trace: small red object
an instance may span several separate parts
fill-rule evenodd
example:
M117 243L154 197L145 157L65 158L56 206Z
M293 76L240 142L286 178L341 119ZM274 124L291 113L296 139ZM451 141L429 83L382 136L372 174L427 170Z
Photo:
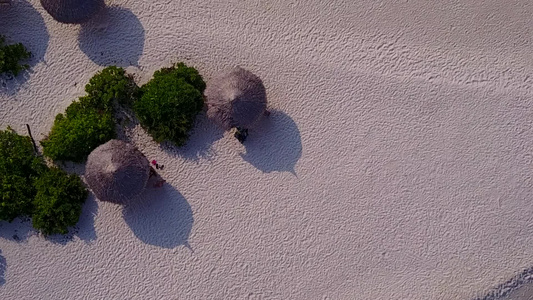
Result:
M151 164L152 162L152 165L156 165L157 163L157 161L156 160L152 160Z

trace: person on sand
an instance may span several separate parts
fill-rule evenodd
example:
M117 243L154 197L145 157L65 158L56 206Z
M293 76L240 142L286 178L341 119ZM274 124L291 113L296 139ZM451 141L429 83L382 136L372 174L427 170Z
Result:
M157 188L162 187L166 180L162 179L158 176L160 175L151 167L150 166L149 178L156 177L160 178L159 179L153 184L153 187ZM154 164L155 160L154 161L153 159L152 164ZM157 168L157 163L156 166Z
M150 178L154 176L157 176L157 172L151 167L150 166L149 177Z
M163 170L164 166L165 165L162 165L158 164L156 160L152 160L151 162L156 168L157 169Z
M248 135L248 129L245 129L240 127L236 127L236 131L234 135L239 141L242 145L246 139Z

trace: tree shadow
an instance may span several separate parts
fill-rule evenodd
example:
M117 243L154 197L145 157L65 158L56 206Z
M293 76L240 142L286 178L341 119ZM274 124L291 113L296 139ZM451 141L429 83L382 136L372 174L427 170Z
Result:
M123 212L123 216L126 222L136 237L144 243L164 248L171 249L181 245L189 246L188 240L192 227L194 221L191 207L184 197L173 187L168 183L159 188L153 188L150 184L143 193L129 204L124 207Z
M145 35L144 29L140 21L129 9L112 6L105 9L87 23L82 24L78 39L78 43L81 50L95 63L101 66L115 65L120 67L137 66L144 49Z
M94 219L98 210L98 206L95 197L92 193L89 193L88 197L82 207L82 211L76 225L69 228L68 234L57 234L45 236L47 240L53 243L64 245L73 240L75 236L87 243L91 243L97 238L94 226ZM75 174L81 177L81 176L85 174L86 163L76 163L68 161L62 161L60 162L56 162L63 170L70 174Z
M296 124L292 118L283 112L279 111L272 111L269 117L263 118L257 128L249 131L249 135L244 143L246 149L246 153L240 155L244 160L263 172L268 173L275 171L282 172L286 171L296 175L294 168L302 153L302 146L300 132Z
M77 163L69 161L54 161L55 164L63 170L70 174L75 174L79 176L81 176L85 174L85 170L86 164L85 162L81 163Z
M39 12L27 0L14 0L10 6L0 7L0 35L6 36L6 44L22 43L33 55L27 62L30 67L29 71L22 72L18 76L0 75L0 91L9 94L14 94L30 77L32 68L43 60L47 49L50 37L43 18Z
M2 254L1 256L2 251L0 250L0 286L4 285L6 282L5 278L5 274L7 267L7 262L4 256Z
M134 128L140 124L134 113L131 109L126 107L120 106L117 110L115 116L116 123L115 128L117 135L116 139L122 140L126 142L134 144L132 139L130 135Z
M38 235L38 232L33 229L32 225L31 218L27 217L15 218L12 222L0 221L0 238L11 241L18 242L22 242L26 241L29 237L34 235Z
M196 117L194 126L191 131L190 136L186 144L182 147L178 147L169 142L164 142L160 144L160 148L164 151L170 154L175 155L188 160L211 159L217 154L212 147L212 144L223 137L224 132L225 131L209 120L204 111Z
M65 245L73 240L76 235L80 240L81 240L87 243L90 243L96 240L97 237L94 224L94 220L98 210L98 204L95 197L91 192L89 195L83 206L78 223L74 226L70 228L68 233L63 235L59 234L52 235L44 237L51 242L57 244Z
M66 234L56 234L43 237L52 243L64 245L73 240L75 236L87 243L93 242L97 238L94 226L94 219L98 209L98 205L95 199L94 195L90 194L83 206L78 223L74 226L69 228L69 232ZM33 228L31 218L27 217L22 218L17 218L11 222L4 221L0 221L0 238L16 242L25 242L30 236L39 235L38 231Z

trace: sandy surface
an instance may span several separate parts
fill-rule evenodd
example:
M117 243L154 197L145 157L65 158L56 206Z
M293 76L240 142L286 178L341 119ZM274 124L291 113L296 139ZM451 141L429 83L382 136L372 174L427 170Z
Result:
M529 300L533 299L533 289L532 284L528 284L520 289L515 291L506 298L504 299L509 300Z
M533 299L533 284L529 284L522 287L522 288L515 291L505 298L507 300L529 300Z
M13 8L0 10L0 33L27 44L35 56L31 75L4 83L0 97L0 127L11 125L22 133L27 122L38 140L49 131L55 117L83 92L84 83L105 64L119 64L135 74L139 84L147 81L155 70L181 60L195 67L209 80L215 73L237 64L250 69L264 80L273 114L256 130L251 131L246 148L200 116L189 144L181 150L159 146L137 127L125 135L149 157L166 165L161 174L169 183L164 189L149 189L139 202L125 209L90 198L72 241L56 238L50 242L29 231L28 222L0 223L0 299L422 299L462 300L480 297L533 264L533 183L532 179L533 115L531 111L533 74L533 2L527 0L495 1L318 1L256 0L200 1L112 1L113 7L98 23L82 27L57 24L45 13L36 0L15 0ZM67 166L83 174L83 166Z

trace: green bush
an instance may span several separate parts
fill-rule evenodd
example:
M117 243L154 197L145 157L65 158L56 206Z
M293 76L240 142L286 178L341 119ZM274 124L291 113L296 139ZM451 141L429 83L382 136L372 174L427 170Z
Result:
M169 68L164 68L154 73L154 78L165 75L169 74L173 74L175 77L182 78L188 83L198 90L202 93L206 89L206 85L203 79L199 73L195 68L191 67L187 67L184 63L181 62L174 65L176 66Z
M0 220L11 221L18 216L27 216L31 215L32 207L32 202L36 192L33 186L33 182L46 168L43 160L35 156L31 141L29 137L17 135L11 128L4 131L0 131Z
M114 111L114 107L116 102L123 105L130 105L133 101L134 96L138 89L132 77L127 75L124 69L113 66L111 66L104 69L91 78L89 82L85 87L85 91L87 92L87 96L80 98L80 102L87 107L92 107L99 110L106 111Z
M47 235L52 234L64 234L68 233L68 227L73 226L77 223L82 210L82 206L88 195L88 193L81 180L77 175L70 175L63 171L57 168L50 168L40 177L35 182L35 187L37 191L34 201L33 200L34 210L32 216L33 227Z
M81 212L81 208L88 194L79 177L75 175L69 175L65 172L57 168L49 169L41 158L36 156L30 138L16 134L11 128L0 132L0 220L12 221L15 217L32 216L34 227L46 234L61 233L68 233L67 227L77 224Z
M94 148L116 137L115 127L115 123L111 112L104 112L91 108L84 107L80 102L73 102L67 109L64 115L59 113L55 119L50 135L44 140L40 142L43 147L43 154L55 160L68 160L76 162L82 162Z
M154 78L141 88L141 96L133 105L133 109L141 124L158 143L167 140L172 142L179 146L184 145L188 138L188 133L192 127L196 116L202 109L204 103L202 94L205 88L205 83L196 69L185 66L182 62L171 68L165 68L154 73Z
M87 95L80 98L78 102L74 102L69 106L64 114L57 114L52 129L48 137L41 142L44 154L54 160L68 160L81 163L96 147L116 137L115 126L113 115L117 104L130 105L138 92L138 88L131 77L127 75L122 68L112 66L104 69L91 78L85 88Z
M29 64L21 64L20 61L31 58L31 53L27 51L25 47L20 43L9 45L5 45L5 36L0 36L0 74L3 73L14 74L12 75L17 76L20 72L29 68Z

